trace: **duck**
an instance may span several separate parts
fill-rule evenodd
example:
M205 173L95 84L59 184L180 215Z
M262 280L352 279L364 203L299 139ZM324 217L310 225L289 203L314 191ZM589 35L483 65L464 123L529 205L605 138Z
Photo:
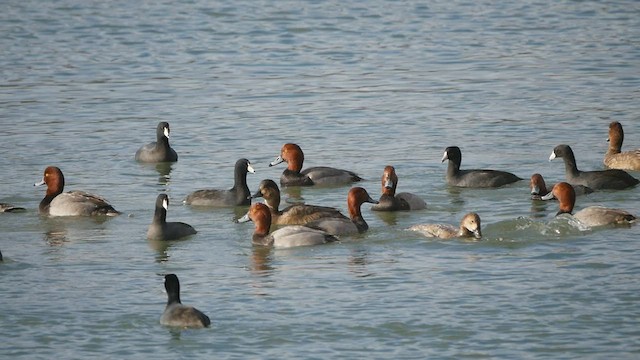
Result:
M191 225L181 222L167 222L166 219L169 203L169 199L168 194L158 194L155 205L155 210L152 222L148 227L147 236L148 240L174 240L198 233Z
M238 223L253 221L255 225L255 230L252 239L252 244L259 246L271 246L275 248L290 248L302 246L308 246L319 245L339 241L338 238L324 231L306 226L302 225L292 225L284 226L270 233L271 223L271 212L267 205L260 203L255 203L250 206L248 211L244 216L237 220Z
M18 207L8 203L0 203L0 213L7 212L17 212L24 211L27 209L20 207Z
M456 146L451 146L446 148L443 156L442 161L449 160L446 176L447 185L458 187L485 188L496 188L522 180L523 179L509 172L496 170L473 169L467 170L460 170L462 157L460 148Z
M202 328L209 327L211 323L210 318L205 314L199 310L191 306L183 305L180 298L180 286L178 277L174 274L166 274L164 284L167 294L168 300L164 311L160 319L160 324L164 326L187 328Z
M378 201L378 204L372 206L371 211L390 211L413 210L418 210L426 208L427 205L425 201L417 195L406 192L396 193L396 189L398 184L398 178L394 167L388 164L384 169L381 179L382 187L382 194Z
M322 218L332 218L349 219L337 209L332 207L311 205L307 204L294 204L279 211L280 197L280 191L277 184L271 178L262 180L256 193L250 197L253 199L264 197L264 202L269 208L271 212L271 220L272 224L281 225L303 225L315 220Z
M97 216L101 215L114 216L121 214L117 210L102 197L82 191L75 190L63 193L64 187L64 176L60 168L54 166L50 166L45 169L42 181L34 184L34 186L47 185L47 190L45 196L39 205L39 212L44 215L55 216Z
M2 252L0 250L0 262L4 261L3 260Z
M226 190L218 189L206 189L194 191L187 196L183 203L188 205L199 206L222 207L243 206L250 205L251 201L250 198L251 194L246 181L247 173L256 173L249 160L244 157L236 161L234 171L234 186L230 189Z
M622 126L620 122L614 121L609 124L609 133L608 138L609 146L604 158L603 162L605 166L611 169L615 169L640 171L640 149L636 149L631 151L622 152L621 149L624 138L624 134Z
M276 159L269 164L270 168L283 162L287 162L287 168L280 177L280 184L283 186L302 186L323 185L327 186L336 185L342 185L360 181L363 179L355 173L351 171L322 166L308 168L301 172L304 160L304 154L299 145L292 143L287 143L282 146L280 154Z
M150 163L165 162L178 162L178 156L176 152L169 144L170 128L168 122L159 122L157 126L156 133L157 141L149 143L141 147L135 152L135 161Z
M408 229L411 231L415 231L423 234L428 237L433 237L445 239L460 237L474 237L479 240L482 236L481 229L481 221L479 215L473 211L463 216L459 227L455 227L454 225L446 224L424 224L414 225Z
M574 154L570 146L562 143L554 148L549 158L549 162L556 158L563 158L565 165L565 175L567 182L573 185L581 185L589 187L594 190L610 189L617 190L625 189L637 185L640 181L623 170L616 169L612 169L593 171L582 171L578 170Z
M306 225L315 228L320 229L336 236L363 233L368 230L369 227L362 215L361 210L361 205L366 202L369 203L378 204L377 200L372 199L368 192L363 187L352 187L347 194L347 205L350 219L328 218L320 219L309 223Z
M544 179L542 175L538 173L534 173L530 179L530 192L532 200L541 200L541 197L549 193L550 191L547 187ZM584 195L588 194L593 193L593 189L582 185L573 185L576 195ZM550 187L553 188L553 185Z
M573 217L582 223L590 227L596 227L610 225L618 225L623 224L627 225L636 220L636 216L622 209L609 208L601 206L591 206L574 213ZM568 182L560 182L554 186L550 193L542 197L543 200L549 200L554 198L559 201L559 210L556 215L567 214L572 214L575 204L575 200L576 196L573 188Z

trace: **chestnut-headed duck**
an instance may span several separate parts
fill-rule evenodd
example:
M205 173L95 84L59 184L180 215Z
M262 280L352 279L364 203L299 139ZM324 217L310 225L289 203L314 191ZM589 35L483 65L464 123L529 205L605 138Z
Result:
M624 134L622 126L619 122L615 121L609 124L609 133L608 137L609 147L603 161L605 166L612 169L631 170L640 171L640 149L636 149L631 151L621 152L622 145L624 138Z
M148 227L147 236L148 240L173 240L198 233L191 225L181 222L167 222L166 218L169 202L169 197L165 194L158 194L155 205L155 210L152 222Z
M301 225L290 225L282 227L270 233L271 221L271 212L266 204L260 203L254 203L243 217L237 220L238 223L253 221L255 225L255 230L251 240L254 245L265 246L272 246L276 248L288 248L302 246L318 245L338 241L336 237L324 231Z
M620 224L628 224L636 219L637 217L624 210L609 208L601 206L590 206L579 211L572 216L586 225L591 227ZM559 201L559 210L556 216L564 213L571 214L574 208L576 196L573 187L569 184L565 182L560 182L554 186L550 193L542 197L543 200L549 200L555 198Z
M0 213L7 212L16 212L25 211L26 209L24 208L15 206L11 204L5 203L0 203Z
M248 173L256 173L249 160L243 158L238 160L235 164L234 175L234 186L230 189L226 190L216 189L204 189L193 192L186 197L184 203L188 205L201 206L222 207L250 205L251 201L250 198L251 194L247 185L246 177Z
M536 173L531 176L530 183L530 192L532 200L541 200L541 197L549 193L550 191L547 187L544 179L542 175L538 173ZM573 185L576 195L583 195L592 193L594 189L581 185ZM549 187L553 188L553 184Z
M138 149L135 155L135 160L141 162L153 163L160 162L174 162L178 161L178 156L176 152L169 144L170 128L168 122L160 122L157 126L156 133L157 141L145 145Z
M618 190L636 186L640 181L623 170L613 169L594 171L582 171L578 170L574 154L570 146L562 144L554 148L549 158L549 162L558 157L563 158L565 165L565 174L567 182L573 185L581 185L589 187L594 190L609 189L616 189Z
M295 204L287 207L279 211L280 197L280 191L277 185L273 180L265 179L259 185L259 190L250 198L264 198L264 202L269 208L271 212L271 220L272 224L281 225L303 225L309 222L323 218L336 218L349 219L337 209L332 207L303 204Z
M304 155L302 149L296 144L288 143L283 145L280 155L273 161L268 166L274 166L283 162L287 162L287 168L281 176L280 180L281 186L300 186L323 185L341 185L363 180L358 175L351 171L327 167L313 167L302 170L304 159Z
M511 173L503 171L478 169L460 170L462 157L460 148L456 146L446 147L442 161L449 160L446 176L447 185L461 187L486 188L491 188L498 187L522 180L521 178Z
M386 166L384 169L381 180L382 186L382 193L378 204L372 206L370 210L377 211L388 211L411 210L418 210L426 208L426 202L418 196L414 194L406 192L396 193L396 189L398 184L398 177L397 177L394 166Z
M211 322L209 317L199 310L191 306L183 305L180 298L180 286L178 278L175 274L166 274L164 283L168 299L165 309L160 319L160 324L166 326L186 328L200 328L209 327Z
M347 197L347 205L350 217L349 219L327 218L320 219L309 223L306 225L308 226L320 229L334 235L350 235L365 232L369 228L361 213L361 205L366 202L376 204L379 202L373 199L363 187L354 187L349 190Z
M474 237L478 239L482 237L481 228L481 221L479 215L476 213L472 212L466 214L462 219L459 227L447 224L425 224L415 225L409 228L409 230L419 232L428 237L435 237L445 239L460 237Z
M65 181L62 171L58 167L50 166L45 169L43 178L41 182L34 184L34 186L47 185L47 190L45 196L39 205L39 210L41 214L53 216L96 216L100 215L115 216L121 214L116 209L100 196L81 191L69 191L63 193Z

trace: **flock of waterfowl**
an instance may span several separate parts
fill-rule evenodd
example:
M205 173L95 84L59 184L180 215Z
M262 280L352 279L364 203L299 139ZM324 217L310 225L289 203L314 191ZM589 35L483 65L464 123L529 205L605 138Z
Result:
M393 166L385 166L381 180L382 195L376 201L363 187L353 186L347 194L348 217L332 207L304 204L295 204L280 210L280 189L272 179L261 180L258 191L251 195L246 180L247 173L255 171L248 159L239 159L235 164L234 186L230 189L203 189L192 192L184 200L185 205L215 207L250 206L248 212L236 222L254 221L255 230L252 239L253 244L262 246L285 247L316 245L337 241L343 236L367 231L368 226L362 215L361 206L365 203L372 203L371 211L403 211L424 209L428 205L420 196L406 192L396 193L398 178ZM609 127L609 148L604 159L605 170L579 171L572 149L567 145L559 145L554 148L549 159L563 158L565 166L566 180L548 188L541 174L534 174L530 180L531 196L533 200L559 200L559 214L573 213L576 196L604 189L617 190L626 189L637 185L640 181L624 170L640 171L640 150L621 152L624 135L621 123L612 122ZM61 170L53 165L45 169L42 181L34 185L47 185L46 193L39 205L39 213L51 216L113 216L121 214L102 197L77 190L64 192L64 176ZM303 170L304 155L299 145L288 143L283 146L279 155L269 166L288 163L280 178L280 186L343 185L363 180L354 172L330 167L312 167ZM450 187L497 188L524 179L505 171L478 169L461 169L462 154L460 148L453 146L446 148L441 162L447 161L446 182ZM169 300L160 322L170 326L203 327L210 325L210 319L196 308L181 305L177 275L165 275L165 286ZM156 199L154 216L147 232L148 239L161 241L178 239L197 233L191 225L181 222L166 222L169 198L166 194L159 194ZM408 229L431 237L447 238L458 237L482 237L480 215L472 212L465 215L458 226L443 224L418 224ZM157 140L140 148L135 154L135 160L141 162L176 162L179 155L169 145L170 128L168 123L160 122L157 127ZM635 222L636 216L624 210L592 205L577 212L572 216L589 227ZM0 212L11 212L25 209L6 204L0 204ZM264 203L252 203L251 199L264 198Z

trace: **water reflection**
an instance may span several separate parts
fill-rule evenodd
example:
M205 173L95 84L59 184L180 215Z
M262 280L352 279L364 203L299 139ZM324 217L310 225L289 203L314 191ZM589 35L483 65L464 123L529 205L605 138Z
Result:
M250 270L254 275L263 276L267 276L271 275L274 269L272 265L272 247L254 246L252 249L251 261L251 265Z
M170 174L172 170L173 163L169 162L162 162L164 163L159 163L155 164L155 168L159 175L158 182L159 185L168 185L170 182Z
M548 208L548 201L538 200L532 200L531 203L531 216L534 218L543 218L549 215L550 210Z
M371 263L369 259L369 253L365 247L353 249L352 253L349 257L348 264L349 271L355 274L356 277L368 277L374 275L373 273L368 270L367 265Z
M149 243L150 248L156 252L155 261L159 263L167 263L170 257L167 251L172 244L172 241L156 240L148 240L148 245Z
M375 213L378 218L388 225L396 225L397 223L397 219L398 215L397 212L391 211L371 211L371 213Z

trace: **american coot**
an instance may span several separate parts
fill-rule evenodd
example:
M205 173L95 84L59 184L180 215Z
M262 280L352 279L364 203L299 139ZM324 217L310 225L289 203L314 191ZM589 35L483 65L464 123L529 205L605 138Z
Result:
M605 166L614 169L631 170L640 171L640 149L636 149L631 151L621 152L621 150L624 138L624 134L622 126L619 122L615 121L610 123L609 128L609 138L608 136L609 147L603 161Z
M565 165L565 174L567 182L573 185L581 185L589 187L594 190L607 189L624 189L634 186L640 182L623 170L616 169L612 169L596 171L582 171L578 170L574 154L570 146L562 143L554 148L549 158L549 162L558 157L563 158Z
M302 246L318 245L338 241L336 237L326 232L301 225L292 225L284 226L270 233L269 232L271 225L271 213L267 205L260 203L253 203L246 215L236 221L241 223L249 221L253 221L255 225L255 230L251 240L254 245L267 246L272 246L278 248L288 248Z
M460 170L462 157L460 148L456 146L446 148L443 156L442 161L449 160L446 176L447 185L461 187L484 188L491 188L498 187L522 180L521 178L511 173L503 171L478 169Z
M191 225L181 222L167 222L166 219L169 202L169 197L165 194L158 194L155 205L155 210L152 222L148 227L147 236L148 240L173 240L198 233Z
M201 206L222 207L250 205L251 201L250 198L251 194L247 185L246 177L248 173L256 173L249 160L243 158L238 160L235 164L234 173L234 184L232 188L227 190L217 189L210 189L198 190L188 195L184 202L188 205Z
M41 182L34 184L36 186L46 184L47 188L46 195L40 203L39 208L40 213L52 216L91 216L102 215L113 216L121 214L102 197L81 191L71 191L63 193L65 181L62 171L58 167L50 166L45 169L43 178Z
M271 162L269 166L274 166L283 162L287 162L287 168L281 176L280 180L281 186L300 186L323 185L339 185L352 183L362 180L358 175L351 171L327 167L311 167L301 172L304 160L304 155L301 149L297 144L289 143L282 146L280 155L275 160Z
M418 210L426 208L426 202L417 195L406 192L396 193L396 189L398 184L398 179L394 166L386 166L383 171L381 180L382 186L382 193L378 204L372 206L370 210L377 211L388 211L411 210Z
M163 313L160 319L160 323L165 326L189 328L199 328L208 327L211 322L209 317L199 310L191 306L182 305L180 298L180 286L178 278L175 274L169 274L165 276L165 283L164 283L168 298L167 304Z
M138 149L135 155L135 160L141 162L155 163L158 162L174 162L178 161L178 156L176 152L169 144L170 128L168 122L160 122L157 126L156 133L157 141L145 145Z
M623 224L628 224L636 219L636 216L624 210L609 208L601 206L590 206L579 211L573 215L573 217L588 226L592 227L608 225ZM559 203L559 210L557 215L564 214L571 214L575 204L575 193L572 186L565 182L560 182L553 187L552 191L541 199L546 200L554 198L558 199Z
M347 235L361 233L365 232L369 228L361 213L361 205L366 202L376 204L379 202L373 199L363 187L354 187L349 190L347 197L347 203L350 219L342 219L328 218L322 219L308 223L308 226L320 229L334 235Z
M482 237L481 228L481 221L479 215L473 212L465 215L462 219L459 227L447 224L425 224L415 225L409 228L409 230L419 232L428 237L434 237L446 239L457 237L474 237L478 239Z

